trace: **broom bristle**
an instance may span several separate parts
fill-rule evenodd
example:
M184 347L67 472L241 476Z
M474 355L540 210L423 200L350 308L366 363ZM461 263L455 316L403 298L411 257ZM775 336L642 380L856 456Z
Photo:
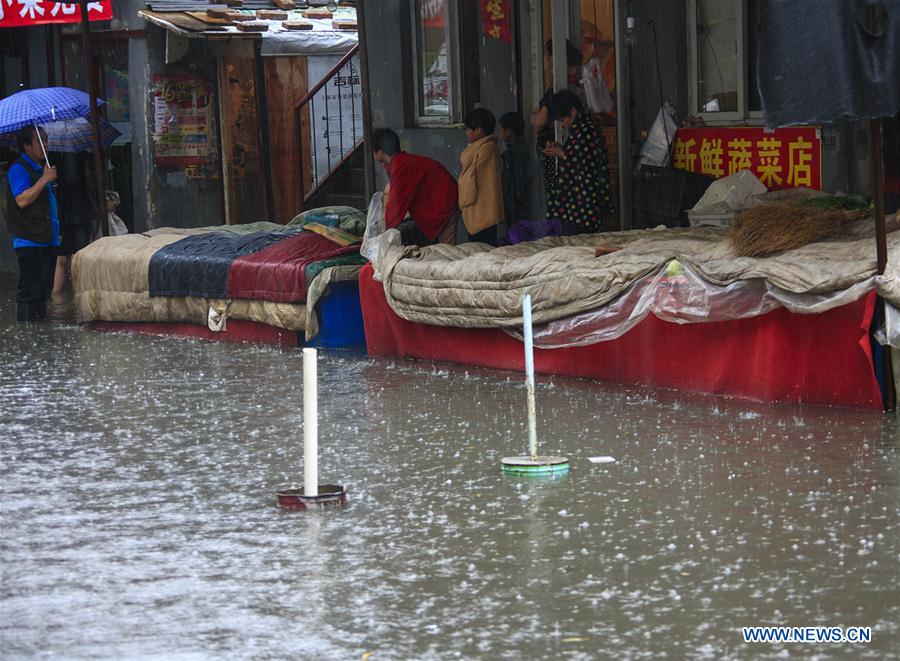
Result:
M766 203L739 214L728 237L738 256L749 257L757 257L798 248L840 231L841 222L847 217L844 211L828 210L801 205L781 203Z

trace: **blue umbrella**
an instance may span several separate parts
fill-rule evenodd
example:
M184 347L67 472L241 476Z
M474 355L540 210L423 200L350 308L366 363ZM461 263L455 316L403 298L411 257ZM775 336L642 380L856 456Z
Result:
M43 125L48 137L46 147L48 151L67 152L93 151L93 131L91 123L85 118L78 117L73 119L47 123ZM121 134L113 125L103 119L100 123L101 146L106 151L110 146ZM12 132L0 134L0 146L16 147L16 133Z
M27 125L35 125L86 116L90 113L90 98L88 94L79 90L63 87L49 87L21 91L0 100L0 133L15 131ZM46 161L46 150L41 139L41 145ZM105 102L97 99L98 105Z
M48 87L21 91L0 100L0 133L12 132L30 124L35 125L86 116L90 113L90 103L88 94L79 90L63 87ZM105 103L98 98L98 105Z

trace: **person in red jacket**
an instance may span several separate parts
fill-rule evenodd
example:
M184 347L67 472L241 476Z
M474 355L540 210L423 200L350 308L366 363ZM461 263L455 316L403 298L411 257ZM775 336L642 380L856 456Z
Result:
M455 243L457 226L459 215L457 182L447 169L436 160L402 151L398 135L392 129L378 129L373 132L372 142L375 160L383 164L389 180L384 195L386 228L399 228L402 244L423 246L437 243Z

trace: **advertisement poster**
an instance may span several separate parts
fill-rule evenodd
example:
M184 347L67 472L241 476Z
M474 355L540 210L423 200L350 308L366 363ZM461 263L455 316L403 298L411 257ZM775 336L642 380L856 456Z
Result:
M211 137L211 90L209 81L189 75L155 76L153 80L153 140L155 147L155 162L159 167L177 167L209 163L212 142Z
M803 186L819 190L822 185L822 149L820 127L800 127L782 128L767 132L763 127L738 127L734 128L712 128L678 129L673 154L673 163L675 168L708 175L720 178L748 168L771 190Z

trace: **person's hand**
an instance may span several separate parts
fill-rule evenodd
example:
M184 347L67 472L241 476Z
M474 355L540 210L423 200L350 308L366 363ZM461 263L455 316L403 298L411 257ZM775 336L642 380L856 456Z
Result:
M543 153L548 156L559 158L565 158L565 154L560 144L554 141L550 141L546 143Z
M55 166L45 166L42 177L45 181L49 183L57 181L57 170Z

